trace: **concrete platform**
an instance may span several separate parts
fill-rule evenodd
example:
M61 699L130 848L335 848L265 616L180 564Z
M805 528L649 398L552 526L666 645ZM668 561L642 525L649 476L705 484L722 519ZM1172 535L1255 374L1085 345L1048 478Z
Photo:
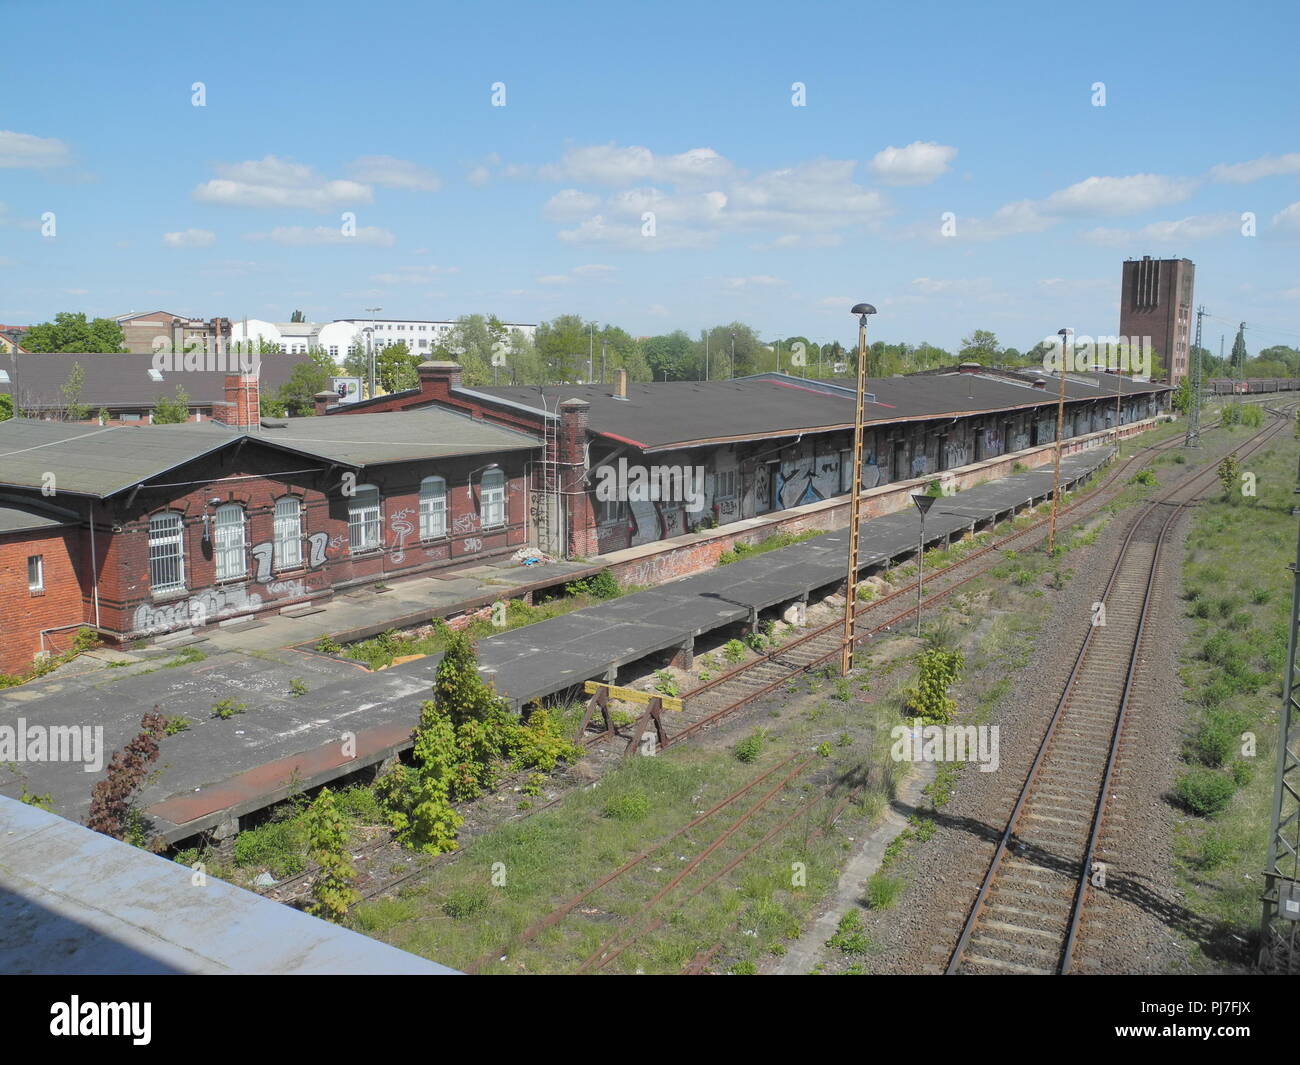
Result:
M234 831L233 818L255 811L303 786L313 786L381 762L406 745L423 701L429 698L438 660L432 656L373 673L358 664L300 650L254 653L216 645L206 662L121 678L116 669L0 695L0 725L21 716L31 725L103 725L107 751L118 749L138 732L140 716L157 704L168 715L185 714L192 727L164 740L159 767L142 796L163 838L174 842L204 830ZM515 706L572 688L652 653L672 649L710 630L755 618L758 612L843 582L849 532L843 530L482 640L477 644L481 669ZM1050 495L1052 471L1038 469L937 500L926 519L927 544L940 542ZM0 771L0 794L17 796L24 782L31 792L52 794L56 811L79 820L84 818L96 774L83 772L81 765L38 763L21 764L22 780ZM862 522L861 567L866 571L915 552L918 528L916 512L900 512ZM1114 449L1096 448L1063 459L1061 476L1068 489L1108 460ZM247 704L247 711L224 720L211 718L212 703L228 696ZM292 678L303 678L309 693L295 699L290 690ZM412 582L432 592L435 581Z

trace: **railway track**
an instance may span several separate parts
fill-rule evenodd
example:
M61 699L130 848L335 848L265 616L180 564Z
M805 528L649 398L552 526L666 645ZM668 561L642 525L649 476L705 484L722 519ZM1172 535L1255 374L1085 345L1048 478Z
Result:
M740 664L682 695L683 712L670 718L676 727L663 746L668 747L685 740L795 679L837 662L843 645L842 622L837 620L809 631L758 658ZM999 537L946 566L929 571L925 577L923 610L1000 565L1000 552L1012 545L1032 545L1045 536L1049 520L1045 517ZM1123 488L1126 475L1150 461L1151 457L1181 446L1182 437L1174 437L1142 449L1116 465L1106 477L1081 498L1058 510L1058 527L1065 529L1093 516ZM855 644L893 629L916 614L916 582L907 582L883 597L864 604L855 611ZM607 736L604 732L586 738L590 745L613 739L626 744L626 735Z
M1209 466L1144 506L1127 532L1099 602L1105 610L1102 624L1091 618L1076 660L998 842L947 965L947 974L1038 974L1069 973L1091 886L1104 884L1105 869L1094 860L1114 782L1127 714L1140 706L1139 676L1145 656L1144 641L1153 604L1162 549L1179 515L1202 494L1215 469ZM1235 450L1243 458L1266 445L1288 423L1280 417Z

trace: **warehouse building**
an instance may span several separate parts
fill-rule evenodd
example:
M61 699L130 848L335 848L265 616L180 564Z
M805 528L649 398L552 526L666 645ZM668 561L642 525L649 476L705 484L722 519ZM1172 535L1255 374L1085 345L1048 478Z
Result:
M307 608L343 589L510 554L529 541L525 474L540 441L524 432L438 409L360 419L259 418L257 378L232 375L210 422L152 426L103 426L23 419L0 422L0 672L22 672L38 653L65 650L79 625L96 626L109 640L126 641L287 609Z
M629 383L621 372L615 384L467 388L460 383L460 367L453 363L423 363L418 388L343 407L318 396L318 414L446 409L537 434L546 444L531 483L530 502L538 545L549 552L581 557L633 547L846 494L851 490L855 386L842 379L820 381L770 372L732 381ZM938 474L1055 440L1059 379L1048 375L991 371L972 363L948 370L868 381L863 487L867 489ZM1104 373L1067 374L1064 439L1077 438L1147 421L1167 405L1168 386ZM626 480L636 468L668 478L672 489L637 491L631 483L613 500L600 486Z

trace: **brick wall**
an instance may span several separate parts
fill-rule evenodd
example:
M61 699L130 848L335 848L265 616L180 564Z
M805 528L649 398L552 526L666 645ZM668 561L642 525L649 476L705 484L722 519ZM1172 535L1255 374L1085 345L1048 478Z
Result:
M21 673L28 669L41 648L40 630L67 625L78 625L84 622L83 591L76 562L81 552L79 529L64 527L31 532L0 535L0 672ZM44 562L44 593L32 594L28 585L28 557L42 555ZM71 629L49 635L45 645L48 650L61 651L69 646L76 630Z

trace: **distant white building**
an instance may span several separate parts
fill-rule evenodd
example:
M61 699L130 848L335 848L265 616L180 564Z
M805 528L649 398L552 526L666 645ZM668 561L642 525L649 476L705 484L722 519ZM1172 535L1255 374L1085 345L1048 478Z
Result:
M441 342L445 341L457 323L452 321L382 319L345 319L334 321L320 328L320 344L339 360L343 358L351 346L358 342L365 348L367 341L367 329L369 342L377 350L398 343L405 343L409 351L417 355L430 355ZM515 323L502 323L508 331L518 331L531 341L535 338L537 324Z
M316 347L326 351L340 364L353 346L359 344L363 350L381 350L389 345L405 343L409 351L417 355L431 355L438 345L446 339L457 323L452 321L380 319L341 319L326 324L312 323L274 323L256 319L233 321L231 343L238 343L247 338L276 345L284 354L305 354ZM508 331L518 331L530 340L535 340L536 324L502 323Z

